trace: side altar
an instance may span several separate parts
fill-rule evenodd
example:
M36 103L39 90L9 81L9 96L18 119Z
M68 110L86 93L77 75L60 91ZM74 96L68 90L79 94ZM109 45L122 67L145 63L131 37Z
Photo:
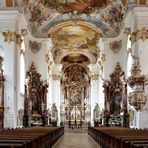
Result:
M105 99L105 107L103 121L104 121L104 125L109 126L116 126L129 127L129 115L127 109L127 84L125 76L125 73L122 71L119 63L117 63L115 68L114 72L110 74L110 81L106 80L104 82L104 86L103 84L104 89Z

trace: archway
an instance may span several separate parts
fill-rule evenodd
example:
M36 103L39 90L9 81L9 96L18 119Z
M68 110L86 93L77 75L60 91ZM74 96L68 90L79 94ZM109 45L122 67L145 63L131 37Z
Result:
M86 125L88 120L89 122L90 120L90 114L91 110L90 109L89 94L90 78L88 74L86 69L80 65L76 64L74 64L64 69L63 70L63 74L61 80L61 86L63 97L62 96L61 107L61 121L64 122L65 126L71 127L71 128L75 127L79 128Z

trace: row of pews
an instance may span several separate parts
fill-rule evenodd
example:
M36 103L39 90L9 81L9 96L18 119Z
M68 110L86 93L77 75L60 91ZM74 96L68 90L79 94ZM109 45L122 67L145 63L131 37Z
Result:
M0 148L51 148L54 143L64 134L64 128L62 127L33 127L31 128L21 128L15 129L1 130L0 133Z
M99 143L102 148L148 148L148 131L146 130L138 129L134 129L118 127L89 127L88 130L88 134L98 143Z

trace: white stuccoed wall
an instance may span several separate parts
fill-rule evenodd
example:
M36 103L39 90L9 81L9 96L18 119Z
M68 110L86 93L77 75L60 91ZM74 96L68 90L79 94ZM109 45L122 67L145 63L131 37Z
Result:
M104 51L106 56L106 60L104 64L104 78L108 80L110 80L110 76L109 76L114 70L117 63L118 62L119 62L122 69L122 72L123 70L126 74L126 70L127 64L126 66L127 50L126 41L127 35L121 35L123 36L115 39L112 39L112 41L109 39L105 39L104 44ZM117 41L121 40L122 40L122 46L119 52L118 53L114 53L110 48L109 43L110 45L110 42Z

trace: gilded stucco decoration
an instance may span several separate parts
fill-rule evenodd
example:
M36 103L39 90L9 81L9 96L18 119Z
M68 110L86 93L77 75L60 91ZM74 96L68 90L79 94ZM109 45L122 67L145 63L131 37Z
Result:
M29 46L32 52L35 53L39 52L41 48L41 43L39 43L35 41L29 41Z
M142 41L146 41L144 40L148 39L148 29L144 28L140 29L138 31L138 39L142 39Z
M15 36L16 32L10 31L9 30L5 32L2 32L4 38L4 42L6 42L10 43L15 41Z
M4 42L11 43L11 42L15 42L17 44L21 45L21 44L23 40L22 39L22 35L18 33L11 31L7 30L6 32L2 32L4 38Z
M15 38L16 36L16 44L17 44L21 45L23 41L22 36L21 34L16 34Z
M137 41L137 31L133 31L135 32L130 33L130 40L132 44Z
M98 80L99 78L99 74L93 74L92 76L91 74L91 79L94 80Z
M144 28L138 29L135 31L131 33L130 34L130 39L132 44L137 41L139 40L146 41L144 40L148 39L148 28L142 27Z
M113 53L117 54L120 50L122 46L122 40L118 40L120 41L115 41L110 43L110 47L113 52Z
M51 67L53 63L53 60L49 53L49 50L45 55L45 60L48 65L48 73L50 74Z
M53 81L54 80L60 80L60 75L54 74L52 76Z
M28 33L27 29L21 29L21 32L22 36L26 36Z

